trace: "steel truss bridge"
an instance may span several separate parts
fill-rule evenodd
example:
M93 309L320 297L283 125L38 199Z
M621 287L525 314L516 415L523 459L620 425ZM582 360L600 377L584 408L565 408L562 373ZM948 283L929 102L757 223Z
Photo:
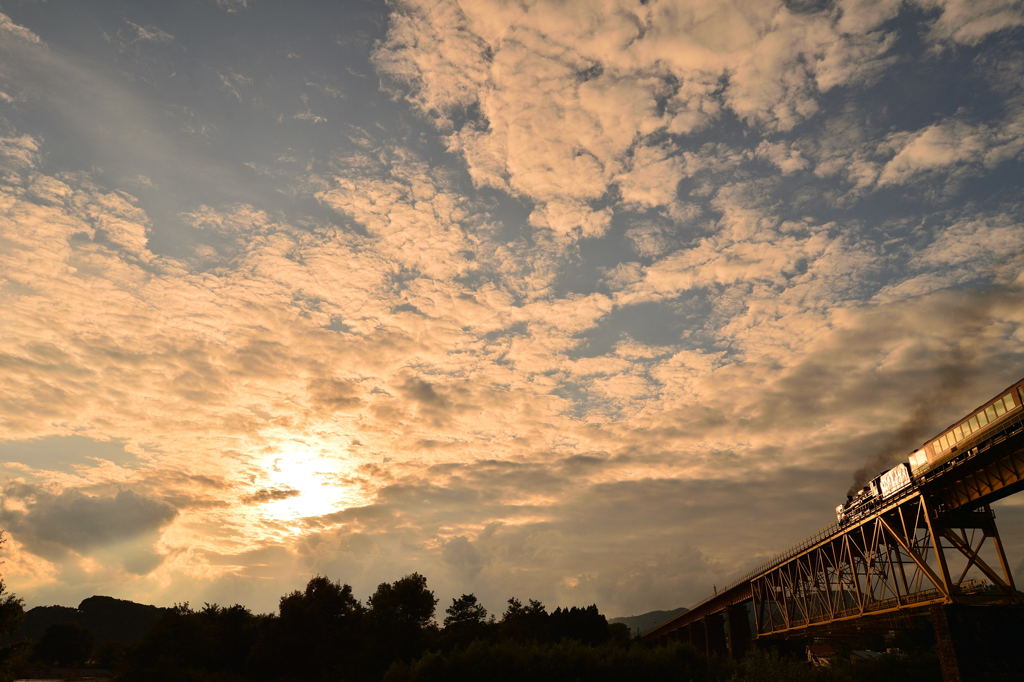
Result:
M933 620L945 680L969 679L950 633L958 628L955 615L959 607L1021 604L990 504L1024 488L1024 416L1018 415L972 448L927 474L925 479L844 524L827 527L647 634L648 638L674 637L687 640L710 654L742 655L754 639L821 637L886 617L927 613Z

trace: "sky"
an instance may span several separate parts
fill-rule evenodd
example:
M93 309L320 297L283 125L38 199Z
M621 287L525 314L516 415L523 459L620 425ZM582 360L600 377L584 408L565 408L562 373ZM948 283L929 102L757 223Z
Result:
M596 603L609 616L685 606L831 521L859 469L881 470L1024 374L1024 4L1003 0L431 0L288 2L269 0L0 0L0 526L7 534L0 575L27 604L72 604L97 593L153 604L241 603L265 613L316 573L350 584L364 600L379 583L420 571L442 603L470 591L498 615L508 597L537 598L549 606ZM995 510L1012 565L1024 579L1024 500L1009 498Z

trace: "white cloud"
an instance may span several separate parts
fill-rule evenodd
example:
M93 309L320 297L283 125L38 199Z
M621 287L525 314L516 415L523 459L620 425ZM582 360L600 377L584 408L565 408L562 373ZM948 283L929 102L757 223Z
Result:
M475 184L511 191L538 203L532 223L564 233L578 226L583 237L604 234L604 220L592 205L617 184L626 203L661 207L674 200L673 184L693 169L675 144L643 144L644 137L661 131L684 135L699 131L720 116L725 106L755 129L787 130L816 112L818 91L867 79L891 44L885 36L854 36L852 23L841 34L836 27L838 13L795 14L774 3L729 4L667 0L643 4L622 0L600 8L587 3L514 5L505 3L402 2L391 18L388 37L375 54L378 68L403 84L409 100L450 132L449 147L463 155ZM471 113L478 107L479 120L463 121Z
M40 140L28 135L20 135L18 136L4 137L0 138L0 153L9 163L19 167L32 167L38 163L39 158Z
M37 44L42 44L41 39L33 32L27 28L14 22L5 13L0 13L0 30L17 39Z
M809 163L802 155L798 149L782 143L771 143L766 140L760 143L754 152L756 156L767 160L777 167L785 176L807 168Z
M932 31L934 38L941 40L948 40L967 45L974 45L993 33L1024 25L1024 9L1017 0L914 0L921 6L930 10L939 10L940 14L933 24Z
M676 188L683 175L683 162L672 150L662 147L641 146L635 149L630 159L628 170L616 178L623 200L628 203L646 207L666 206L672 204L676 198Z
M940 122L914 132L894 134L885 145L897 149L896 153L884 166L878 179L878 185L899 184L907 182L917 174L963 164L977 163L990 167L1019 156L1024 149L1024 116L1019 112L1015 112L1004 122L998 126L976 125L953 119Z

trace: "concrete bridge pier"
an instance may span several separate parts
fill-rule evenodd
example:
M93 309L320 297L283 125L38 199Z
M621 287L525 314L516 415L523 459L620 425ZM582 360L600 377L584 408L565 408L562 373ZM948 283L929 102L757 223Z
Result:
M696 620L688 626L690 642L699 652L707 652L707 634L705 624L703 620Z
M706 635L706 654L709 658L712 656L726 656L728 651L726 631L725 616L721 611L704 616L703 620L704 628Z
M942 670L942 682L988 682L998 680L1021 680L1020 659L1018 655L1020 644L1024 639L1024 607L1011 605L973 605L953 604L930 607L930 615L936 638L936 650Z
M728 633L728 653L732 658L737 660L743 657L749 650L752 644L752 636L746 603L730 606L726 610L726 621Z

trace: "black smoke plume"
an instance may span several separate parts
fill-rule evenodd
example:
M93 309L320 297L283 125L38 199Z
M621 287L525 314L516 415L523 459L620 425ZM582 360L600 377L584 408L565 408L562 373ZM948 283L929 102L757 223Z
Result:
M929 428L934 428L934 415L937 408L947 403L964 387L968 380L966 353L956 349L942 368L934 371L938 378L938 386L931 386L920 394L914 402L914 406L899 425L880 446L878 452L854 472L852 484L846 495L853 495L865 485L871 478L895 465L910 452L922 444L923 440L933 434L925 432Z

